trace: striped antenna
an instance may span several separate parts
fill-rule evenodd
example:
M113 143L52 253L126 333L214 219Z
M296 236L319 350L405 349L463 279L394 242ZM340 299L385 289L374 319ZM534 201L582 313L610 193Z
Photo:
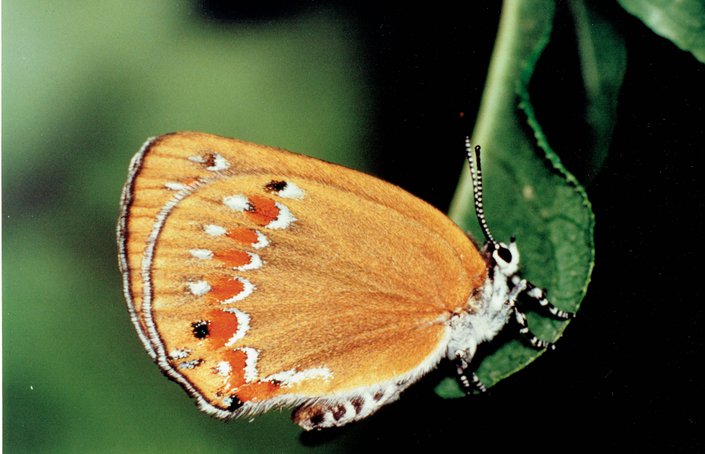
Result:
M494 239L487 224L484 212L483 203L483 194L481 161L480 158L481 147L478 145L472 148L469 137L466 137L465 144L467 156L471 173L473 188L475 211L482 230L487 240L497 249L498 244Z

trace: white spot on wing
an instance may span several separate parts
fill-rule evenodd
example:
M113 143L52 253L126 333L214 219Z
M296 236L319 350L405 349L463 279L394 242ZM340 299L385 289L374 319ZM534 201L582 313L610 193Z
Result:
M216 371L220 376L227 377L231 374L232 368L229 362L225 361L220 361L216 366Z
M249 296L255 289L255 285L248 280L244 278L240 277L236 277L233 279L240 281L243 285L243 290L236 295L221 302L221 304L230 304L234 302L240 301Z
M253 248L257 249L261 249L269 245L269 242L267 238L264 234L259 231L256 231L257 238L257 242L252 245Z
M235 267L236 270L243 271L253 270L258 269L262 267L263 263L259 255L251 252L246 252L250 257L250 262L247 264L241 266Z
M178 368L183 369L194 369L194 368L202 363L202 360L198 359L195 360L187 361L180 363L179 362Z
M257 380L258 376L257 367L256 369L259 353L256 349L249 347L243 347L236 349L244 352L246 356L244 371L244 375L245 381L249 383Z
M297 220L286 206L278 202L275 202L275 206L279 209L279 214L276 219L265 226L265 228L274 229L284 229L288 228L291 224Z
M212 171L219 171L228 169L230 166L230 164L223 156L218 153L213 154L214 165L207 167L207 170Z
M207 294L211 290L211 286L208 282L204 280L193 282L188 283L189 290L193 295L197 296L201 296Z
M238 195L227 196L223 198L223 203L230 208L236 211L242 212L250 208L250 204L246 196L241 194L236 194Z
M208 224L203 227L205 233L212 236L222 236L226 234L227 232L225 228L224 227L212 224Z
M192 249L188 252L195 258L196 258L204 260L209 260L213 258L213 253L211 250L205 249Z
M163 185L168 189L174 191L178 191L182 190L187 189L188 186L182 183L172 181L168 181Z
M277 195L283 198L287 198L300 200L304 198L305 192L298 186L294 182L287 181L285 188L277 192Z
M189 349L174 349L169 353L169 357L174 360L183 359L189 356L191 352Z
M230 163L221 155L218 153L213 153L209 155L203 156L196 155L188 157L188 160L193 162L202 164L207 163L209 159L212 159L213 165L206 167L207 170L212 171L219 171L228 169L230 167Z
M227 342L224 346L230 346L234 344L245 336L250 327L250 316L246 313L234 308L232 309L226 309L225 311L231 313L235 315L237 319L237 330L233 335Z
M296 369L292 369L276 373L268 376L262 381L276 381L280 382L282 386L287 387L297 384L305 380L314 379L319 379L330 380L333 375L327 367L322 367L318 368L312 368L301 371L297 371Z

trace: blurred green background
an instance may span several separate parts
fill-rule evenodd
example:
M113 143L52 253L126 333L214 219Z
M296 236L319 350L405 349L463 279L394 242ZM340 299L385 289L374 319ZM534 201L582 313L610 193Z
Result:
M177 130L205 131L299 151L358 168L365 168L365 130L371 103L359 43L345 18L331 6L299 11L279 20L224 24L208 19L193 1L34 2L11 0L3 1L3 102L4 390L4 441L7 452L288 452L299 450L298 429L289 420L288 411L227 424L201 414L180 388L163 377L144 352L129 321L120 288L114 236L119 196L130 158L148 137Z

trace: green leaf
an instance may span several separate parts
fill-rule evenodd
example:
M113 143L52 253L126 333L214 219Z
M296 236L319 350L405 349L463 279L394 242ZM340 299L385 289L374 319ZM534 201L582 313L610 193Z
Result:
M547 0L505 2L498 35L478 119L473 135L473 143L483 145L483 168L485 179L485 209L490 227L498 240L506 240L515 233L521 254L524 276L537 285L548 288L550 298L555 305L565 310L576 311L586 291L594 261L593 233L594 219L586 193L576 180L562 165L557 155L551 148L534 114L527 88L539 58L550 38L554 16L554 2ZM526 345L517 340L485 348L486 356L476 359L475 365L478 376L486 386L490 386L526 366L542 353ZM450 210L451 217L461 226L471 231L475 239L482 239L473 208L471 182L466 168ZM528 313L529 324L535 335L555 342L569 323L551 319L535 313ZM437 387L436 392L443 397L458 397L462 394L454 379L447 379Z
M630 13L637 17L656 33L670 40L683 50L691 52L699 61L705 63L705 3L701 0L682 0L678 1L666 0L618 0L622 7Z
M585 144L578 148L587 156L587 175L594 175L601 167L607 155L617 117L617 101L626 68L626 49L622 37L610 22L606 20L593 8L593 4L582 0L571 0L568 4L573 17L580 61L581 72L586 102L585 109L585 120L590 132Z

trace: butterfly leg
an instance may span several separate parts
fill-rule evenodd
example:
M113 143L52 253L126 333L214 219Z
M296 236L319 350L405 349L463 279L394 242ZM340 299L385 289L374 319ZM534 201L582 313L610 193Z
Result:
M508 303L510 306L514 316L514 320L517 324L519 333L523 335L534 348L554 350L556 345L539 338L530 331L525 314L517 307L516 303L519 295L530 292L534 290L540 290L524 279L518 278L511 281L515 284L508 296ZM542 291L540 295L544 295Z
M486 392L488 390L476 374L472 371L468 377L468 370L469 364L459 352L457 358L457 371L460 383L466 394L471 395L475 391L482 393Z
M515 287L520 286L524 288L523 293L539 306L545 309L557 318L565 320L574 318L574 314L560 309L555 306L547 299L545 290L535 286L530 282L516 275L512 277L512 282Z
M514 319L519 327L519 333L523 335L528 341L532 346L538 349L545 349L554 350L555 346L554 344L539 338L531 332L529 328L527 323L526 316L516 307L514 307Z

